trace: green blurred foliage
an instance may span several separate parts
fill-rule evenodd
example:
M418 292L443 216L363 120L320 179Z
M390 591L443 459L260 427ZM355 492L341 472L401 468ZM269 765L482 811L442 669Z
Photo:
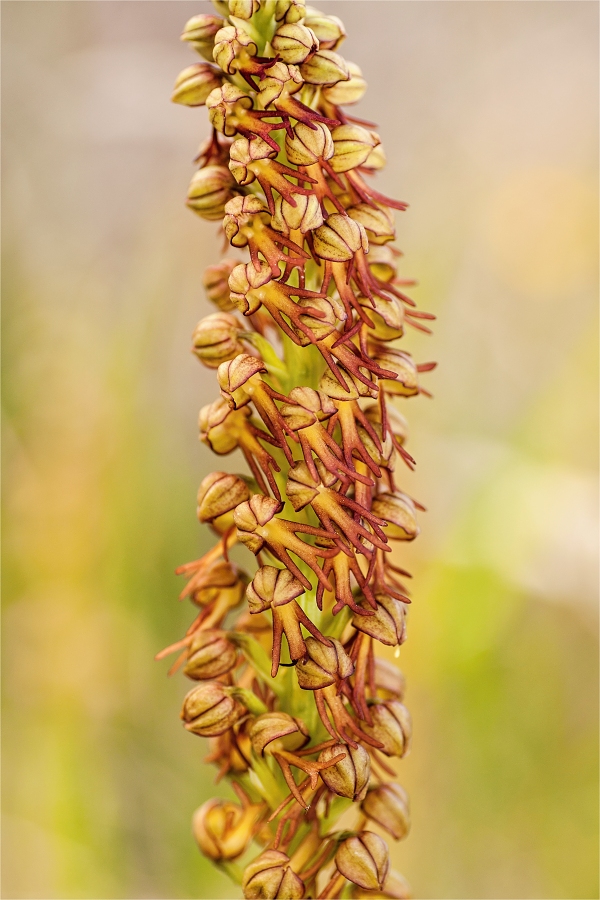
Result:
M414 572L408 641L401 653L415 725L414 753L397 768L413 802L413 833L391 853L420 898L597 898L597 822L596 457L597 441L596 260L597 8L591 4L349 3L319 4L343 17L349 33L346 56L360 63L371 86L358 114L377 121L390 161L382 188L412 202L397 224L408 273L419 275L418 304L439 314L435 338L410 337L415 356L443 363L428 383L437 399L407 404L417 473L397 472L402 485L429 506L421 538L397 557ZM214 373L203 371L188 352L191 328L208 309L200 290L201 271L221 252L212 227L193 219L181 204L196 144L206 133L204 114L168 106L170 83L190 58L176 40L182 23L204 4L159 2L45 3L3 3L4 108L4 367L3 897L41 898L232 897L230 882L199 855L190 836L190 814L216 790L204 743L183 731L177 717L185 685L152 660L155 652L181 635L194 613L177 598L175 567L207 550L211 536L194 521L196 484L216 463L196 439L196 410L216 395ZM215 465L235 471L242 464L234 456Z

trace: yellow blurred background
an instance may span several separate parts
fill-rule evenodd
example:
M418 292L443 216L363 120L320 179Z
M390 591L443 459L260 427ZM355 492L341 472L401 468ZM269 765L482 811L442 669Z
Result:
M411 401L407 408L418 469L402 483L428 507L420 539L400 556L415 574L408 640L401 653L415 725L414 750L398 771L413 800L413 834L391 852L420 898L597 898L597 243L598 5L586 2L335 2L318 4L344 19L349 36L341 52L360 65L371 87L356 114L377 123L389 160L379 188L411 204L397 221L404 273L420 280L413 296L439 317L434 338L410 337L410 348L420 360L439 359L440 367L427 381L436 399ZM187 18L208 8L203 2L3 2L4 397L3 896L7 898L231 898L236 892L197 852L190 835L190 815L214 790L203 741L183 732L178 717L183 679L168 680L152 655L178 637L193 615L179 602L174 567L206 550L210 537L195 521L195 491L202 477L218 464L196 439L197 408L217 396L216 378L189 354L191 330L208 309L200 274L221 253L214 226L196 218L182 205L197 145L207 133L206 113L169 104L171 83L193 56L177 38Z

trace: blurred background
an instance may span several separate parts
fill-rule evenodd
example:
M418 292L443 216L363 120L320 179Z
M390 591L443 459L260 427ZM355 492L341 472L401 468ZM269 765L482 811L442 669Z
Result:
M344 20L349 36L341 52L360 65L371 87L356 113L377 123L389 160L379 188L411 204L397 219L404 274L420 280L413 297L439 317L434 337L408 336L416 358L441 362L426 384L436 396L406 405L418 469L401 483L427 506L420 539L398 556L415 574L408 642L401 653L415 725L414 752L398 766L413 803L413 834L391 852L419 898L597 898L597 232L598 6L587 2L337 2L318 4ZM190 836L190 815L213 791L204 742L184 732L177 717L186 686L152 656L180 635L194 614L179 602L174 567L207 550L211 536L195 520L195 491L204 474L220 465L197 440L197 410L217 395L216 378L190 355L190 335L198 319L211 311L201 289L201 273L221 253L215 227L187 212L183 202L197 146L208 132L206 113L169 104L172 82L195 57L177 38L187 18L209 8L201 2L7 2L3 2L4 423L3 896L7 898L229 898L236 891L202 859Z

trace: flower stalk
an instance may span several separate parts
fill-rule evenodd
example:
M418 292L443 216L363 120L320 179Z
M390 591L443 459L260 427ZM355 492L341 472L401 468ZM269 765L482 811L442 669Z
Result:
M198 520L210 526L219 540L206 555L177 569L189 579L181 594L199 609L185 636L157 655L180 651L174 666L195 683L184 699L181 715L186 730L211 740L210 762L229 780L237 800L208 800L194 815L193 832L201 851L239 883L246 898L409 897L403 877L389 870L389 847L373 826L399 841L410 829L408 798L385 759L405 757L411 744L411 718L403 702L405 683L399 668L375 654L379 645L399 648L406 638L407 572L392 561L392 543L417 538L419 504L401 489L402 475L413 469L406 419L393 403L429 393L420 382L433 363L416 363L400 341L410 326L427 333L431 315L418 310L404 289L413 282L399 276L393 215L407 206L376 191L368 180L386 162L379 135L347 110L363 96L367 86L359 66L339 55L346 29L340 19L305 6L304 0L215 0L216 14L192 17L181 37L203 60L185 68L176 80L172 101L190 107L206 106L212 133L199 152L186 204L203 219L221 223L225 240L237 253L206 269L205 292L218 309L195 327L191 348L202 364L214 370L220 394L199 412L200 438L220 457L241 449L251 475L215 472L203 479L198 492ZM243 571L228 557L236 543L258 561L253 571Z

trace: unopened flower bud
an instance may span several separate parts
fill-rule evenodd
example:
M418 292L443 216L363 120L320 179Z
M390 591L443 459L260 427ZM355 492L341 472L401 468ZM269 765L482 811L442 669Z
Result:
M191 598L197 605L204 608L212 604L219 604L222 608L224 613L238 605L242 598L248 581L247 576L231 563L223 560L213 564L209 569L194 592L192 593Z
M275 13L275 18L278 22L283 20L287 23L294 23L304 19L306 15L305 0L276 0Z
M358 630L374 638L385 645L394 646L402 644L406 637L406 605L392 596L379 592L374 595L377 602L377 608L374 615L362 615L355 613L352 620L353 626ZM372 610L371 606L365 601L360 605L367 611Z
M418 372L415 362L407 353L390 347L376 347L373 352L372 357L383 369L396 373L396 379L384 379L382 383L386 393L409 397L419 394Z
M340 55L331 50L320 49L300 66L300 72L305 82L309 84L324 86L330 86L349 80L350 76L346 62Z
M287 200L278 195L275 201L275 213L272 219L272 227L287 235L292 230L300 230L302 234L312 231L323 224L323 217L321 207L317 196L313 194L308 195L291 193L296 203L295 207Z
M310 29L299 23L286 24L280 26L275 33L271 42L274 51L284 63L297 65L305 61L309 55L318 49L319 43L314 33Z
M395 239L394 215L391 209L381 204L375 207L365 203L360 203L347 209L347 213L351 218L363 225L366 231L370 247L374 244L383 244Z
M316 229L313 235L315 252L319 257L336 262L348 261L353 258L355 252L360 249L368 251L368 241L363 227L354 221L349 216L336 213L329 215L324 225Z
M237 264L237 260L226 259L215 265L208 266L204 273L203 282L206 294L209 300L216 304L222 311L227 312L235 308L230 299L230 292L228 282L229 276Z
M416 520L416 515L413 501L406 495L399 492L395 493L383 493L376 496L372 504L372 512L377 516L383 519L388 523L385 531L387 538L399 540L415 540L420 530Z
M396 782L382 784L369 790L364 799L361 808L364 814L387 831L397 840L403 839L409 833L410 826L409 798L406 791Z
M336 865L340 873L351 882L367 890L381 890L389 869L389 855L387 846L384 840L372 832L364 831L358 835L348 838L339 845L335 858Z
M341 81L334 85L328 86L323 89L323 97L330 103L336 106L352 105L361 100L367 89L367 84L358 65L347 60L346 64L350 77L348 81Z
M285 145L286 153L289 161L296 165L308 166L316 162L320 159L327 160L333 156L334 148L331 133L327 127L320 123L314 123L314 129L302 123L297 123L293 131L293 138L286 134Z
M375 687L377 691L385 697L387 696L396 700L402 701L406 690L406 682L403 674L395 664L376 656L375 661Z
M225 312L217 312L206 317L199 322L193 334L193 351L200 361L210 368L217 368L222 362L232 359L244 351L244 346L239 339L240 326L234 316Z
M229 689L220 683L213 681L208 681L200 684L190 690L184 699L181 715L187 730L204 737L211 737L219 735L231 728L245 712L245 708L231 696Z
M342 21L336 15L326 15L321 13L314 9L310 9L303 23L312 30L318 39L320 49L335 50L347 35Z
M206 63L198 63L184 69L177 77L171 97L172 102L192 107L204 105L208 96L212 90L219 87L221 83L220 74L211 66Z
M212 61L213 58L212 53L215 35L222 28L225 23L221 17L209 14L201 14L191 18L186 24L180 40L190 43L196 51L206 59Z
M276 850L267 850L247 866L244 872L242 884L245 900L301 900L304 896L304 884L297 874L291 869L289 857L283 852Z
M369 781L371 769L369 753L359 744L356 748L342 744L337 744L322 751L317 759L319 764L327 762L344 751L345 757L333 765L321 770L321 778L330 790L340 796L348 798L359 803L365 795Z
M366 129L358 125L347 124L338 126L332 131L332 137L334 144L334 154L330 162L332 169L337 173L344 173L363 164L373 149L379 141Z
M264 714L256 718L249 730L249 737L256 755L272 754L282 750L293 752L304 746L309 741L309 734L302 720L296 719L284 712L279 711Z
M248 501L240 504L234 512L234 521L237 527L239 540L255 554L260 550L264 543L264 536L259 532L281 509L283 504L273 498L257 494Z
M350 676L354 670L354 665L339 641L329 638L330 646L325 645L313 637L307 637L306 642L307 656L296 665L296 672L299 686L306 690L318 690L338 682Z
M207 165L195 173L188 189L186 205L203 218L212 221L220 220L224 215L226 203L234 197L233 189L237 185L229 169L222 166L214 165Z
M245 851L253 836L253 827L257 818L258 805L250 805L243 809L236 804L222 799L215 798L209 800L195 811L192 821L192 831L195 839L204 855L216 862L235 859Z
M403 757L409 752L412 732L412 727L410 715L406 707L399 701L378 701L369 706L373 725L362 723L363 730L382 744L381 751L389 756Z
M227 25L219 30L214 39L213 59L223 71L229 74L233 74L236 70L231 66L243 47L250 56L256 55L257 49L257 45L247 32L242 29L231 25Z
M260 8L259 0L228 0L229 14L234 17L246 20L250 19Z
M289 570L267 565L259 568L247 588L246 595L251 613L256 614L270 608L285 605L303 594L305 590L301 583Z
M249 499L250 493L248 486L244 480L236 475L220 472L213 472L204 478L199 488L197 498L197 516L200 522L210 522L218 531L225 530L233 525L233 518L232 511L241 503Z
M185 675L195 680L203 680L216 678L228 672L235 667L237 659L237 652L235 647L228 641L223 632L214 630L199 630L190 646L187 661L183 671Z

